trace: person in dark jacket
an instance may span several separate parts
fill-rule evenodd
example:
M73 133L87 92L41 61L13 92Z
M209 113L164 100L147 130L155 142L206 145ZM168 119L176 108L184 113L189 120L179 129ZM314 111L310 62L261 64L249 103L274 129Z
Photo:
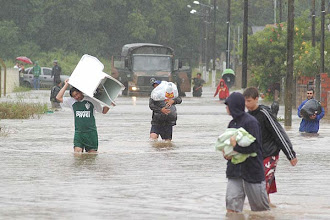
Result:
M197 75L194 79L193 77L193 85L194 83L193 90L193 97L200 97L202 96L202 92L203 84L205 84L205 82L201 77L201 73L197 73Z
M56 111L56 110L61 109L60 103L56 98L57 95L61 89L62 85L62 83L60 80L56 82L56 86L53 86L51 90L50 98L52 109Z
M321 113L317 115L315 114L310 116L310 120L307 120L303 118L300 124L299 130L300 132L313 133L317 133L319 129L319 122L324 116L324 109L322 106L322 111ZM310 89L307 90L307 99L303 101L299 107L298 108L298 115L300 118L302 117L300 113L300 112L302 108L308 100L313 99L314 94L314 90L310 88Z
M177 115L177 111L175 105L177 104L181 104L182 100L180 96L179 97L172 99L165 100L159 101L154 101L151 97L149 100L149 108L153 111L151 124L152 124L150 132L150 139L153 140L157 140L159 136L160 135L162 139L166 141L172 141L173 126L176 125ZM152 85L154 88L158 86L161 82L162 81L157 80L153 81L152 80Z
M60 81L61 69L62 68L58 65L58 61L56 60L54 60L53 65L54 65L51 72L51 78L53 78L53 81L55 87L57 81Z
M236 142L235 137L231 138L230 143L233 147L234 151L245 154L253 153L257 153L257 157L248 157L244 162L237 164L233 164L230 157L224 157L228 160L227 165L226 175L228 179L226 197L226 207L228 213L235 212L242 212L245 198L247 195L252 212L253 211L262 211L269 210L269 203L267 197L263 165L263 161L261 149L261 132L259 122L252 116L245 112L245 101L243 96L241 93L233 92L225 101L227 113L233 117L228 126L228 128L238 128L242 127L256 139L250 146L245 147L239 146Z
M293 167L297 164L296 154L292 147L290 140L284 129L277 120L269 107L262 105L258 105L259 94L257 88L251 87L245 90L243 94L245 99L245 103L246 107L251 115L255 117L258 121L261 127L262 139L262 150L264 169L266 181L266 188L269 200L269 194L277 192L276 184L275 179L275 172L278 160L279 160L279 152L282 150Z

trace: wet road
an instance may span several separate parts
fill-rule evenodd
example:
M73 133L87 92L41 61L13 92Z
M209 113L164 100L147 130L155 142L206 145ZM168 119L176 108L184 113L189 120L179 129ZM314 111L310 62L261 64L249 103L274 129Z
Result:
M178 107L178 121L174 129L173 144L149 143L151 112L148 107L148 97L118 97L116 106L107 115L97 114L96 119L99 136L99 153L95 155L83 154L76 157L72 152L72 146L74 129L72 112L68 109L43 115L40 119L18 120L1 120L0 165L1 188L0 199L0 219L225 219L226 162L220 153L215 152L213 145L218 135L224 131L231 117L227 115L223 104L213 97L213 90L206 88L202 98L193 98L189 92ZM298 131L299 119L293 115L293 127L287 130L298 156L298 166L292 167L281 152L276 176L277 180L278 193L271 195L271 200L278 206L269 212L255 213L249 211L248 203L245 204L243 216L237 216L227 219L330 219L330 193L328 189L330 165L329 144L330 124L323 122L318 136L302 136ZM28 93L10 94L7 98L1 97L0 101L20 99L31 102L49 102L49 91L33 91ZM284 108L280 107L279 116L283 117Z

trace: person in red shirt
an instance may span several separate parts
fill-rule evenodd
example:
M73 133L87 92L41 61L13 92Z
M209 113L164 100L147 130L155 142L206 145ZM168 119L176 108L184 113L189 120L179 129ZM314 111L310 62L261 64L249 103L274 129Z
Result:
M225 100L229 95L229 90L223 79L220 79L220 81L217 87L216 91L214 95L214 98L219 92L219 100Z

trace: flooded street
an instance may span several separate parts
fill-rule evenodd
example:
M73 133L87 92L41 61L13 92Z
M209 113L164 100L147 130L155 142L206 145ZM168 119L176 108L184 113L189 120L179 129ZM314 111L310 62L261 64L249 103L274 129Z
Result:
M0 146L0 186L3 190L0 194L0 219L226 219L225 197L227 180L225 176L226 162L220 153L215 151L213 146L217 138L226 128L231 117L227 115L224 104L213 98L214 91L210 88L205 88L202 98L194 98L188 92L181 105L177 105L178 113L178 121L174 129L172 145L160 142L154 143L149 142L150 121L152 113L148 106L149 97L117 97L117 106L111 109L107 115L95 114L99 137L99 153L95 155L83 154L76 157L73 153L73 143L74 125L72 111L68 109L43 115L40 119L18 120L1 120L0 125L2 129ZM252 213L246 200L243 216L228 219L270 219L274 220L291 219L330 219L330 191L328 186L330 181L330 169L329 146L330 123L322 119L318 136L303 136L298 131L300 120L293 110L293 127L287 130L298 156L298 164L293 168L282 152L276 173L278 193L271 195L272 202L278 206L267 213ZM18 94L18 99L44 103L49 103L49 91L33 91ZM6 98L2 97L0 101L17 99L14 93ZM284 118L284 106L280 107L279 117Z

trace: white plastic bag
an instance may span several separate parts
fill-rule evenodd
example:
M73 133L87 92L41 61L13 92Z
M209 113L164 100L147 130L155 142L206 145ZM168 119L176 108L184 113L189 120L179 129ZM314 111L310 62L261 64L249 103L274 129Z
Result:
M151 98L155 101L159 101L176 98L178 97L178 92L177 87L174 83L165 81L162 81L156 88L155 87L151 93Z

